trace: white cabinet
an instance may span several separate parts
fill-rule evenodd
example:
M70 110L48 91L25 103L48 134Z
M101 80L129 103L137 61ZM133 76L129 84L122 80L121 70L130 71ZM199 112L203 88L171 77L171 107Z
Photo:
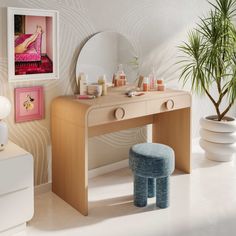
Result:
M10 232L15 232L25 226L25 223L31 219L33 215L34 211L34 207L33 168L33 159L32 155L24 150L13 143L9 141L8 145L6 147L3 151L0 151L0 235L10 235L9 231Z

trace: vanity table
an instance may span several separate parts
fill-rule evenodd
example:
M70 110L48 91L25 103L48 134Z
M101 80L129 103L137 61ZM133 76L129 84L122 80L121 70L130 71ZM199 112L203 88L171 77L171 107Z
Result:
M90 100L79 100L72 96L64 96L56 98L52 103L51 118L52 152L52 191L84 215L88 215L88 138L122 130L152 124L153 128L153 142L159 142L171 146L175 152L175 164L176 168L186 173L190 173L191 169L190 163L191 143L191 97L189 93L179 90L167 90L163 92L154 91L150 92L146 92L144 96L137 96L130 98L125 95L125 88L111 88L106 96Z

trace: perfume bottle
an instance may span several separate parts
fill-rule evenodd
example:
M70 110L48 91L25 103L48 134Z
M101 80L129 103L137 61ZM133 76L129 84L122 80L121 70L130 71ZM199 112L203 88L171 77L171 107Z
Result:
M121 86L126 85L126 75L123 69L123 65L121 64L119 64L118 67L117 76L119 76L119 79L122 81L119 81L119 83Z
M155 83L156 77L155 79L154 65L152 68L152 71L149 75L149 86L150 90L154 90L155 88Z
M149 78L148 77L144 77L143 84L143 91L145 91L145 92L149 90Z

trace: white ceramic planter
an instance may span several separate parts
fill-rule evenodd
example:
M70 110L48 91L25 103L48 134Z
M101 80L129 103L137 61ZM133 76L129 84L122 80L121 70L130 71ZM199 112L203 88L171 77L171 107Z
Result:
M215 161L223 162L232 161L233 157L236 152L236 119L232 117L227 117L227 121L218 121L214 120L215 116L211 116L200 119L200 127L201 125L200 134L200 146L205 150L205 154L208 159Z

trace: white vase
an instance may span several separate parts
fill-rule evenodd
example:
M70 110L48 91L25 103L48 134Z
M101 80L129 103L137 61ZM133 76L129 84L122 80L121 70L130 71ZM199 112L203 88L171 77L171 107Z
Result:
M201 125L200 134L200 146L205 150L205 154L206 158L214 161L225 162L232 161L236 150L236 119L232 117L226 117L226 120L222 121L217 121L215 116L208 116L200 119L200 127Z

